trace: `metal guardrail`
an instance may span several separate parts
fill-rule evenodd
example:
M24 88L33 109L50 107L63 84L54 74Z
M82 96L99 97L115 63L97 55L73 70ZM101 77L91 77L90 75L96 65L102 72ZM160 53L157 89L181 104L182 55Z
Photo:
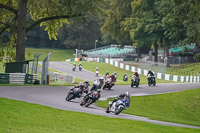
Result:
M37 78L38 77L37 74L33 74L17 73L0 73L0 83L3 84L33 84Z

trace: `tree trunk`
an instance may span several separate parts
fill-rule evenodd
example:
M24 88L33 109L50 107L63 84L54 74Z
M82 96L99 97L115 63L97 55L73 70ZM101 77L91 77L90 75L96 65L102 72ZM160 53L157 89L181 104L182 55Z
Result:
M141 48L139 47L136 48L137 56L138 59L141 58Z
M19 3L18 15L17 24L17 34L16 49L16 61L20 61L25 60L25 50L26 44L25 45L26 30L26 26L25 28L26 24L25 22L26 20L26 6L27 0L20 0Z
M169 57L169 48L170 44L168 40L168 39L165 38L164 41L164 49L165 49L164 53L165 53L164 57L167 58Z
M154 50L153 48L154 56L154 62L157 62L158 60L158 46L156 41L154 44Z

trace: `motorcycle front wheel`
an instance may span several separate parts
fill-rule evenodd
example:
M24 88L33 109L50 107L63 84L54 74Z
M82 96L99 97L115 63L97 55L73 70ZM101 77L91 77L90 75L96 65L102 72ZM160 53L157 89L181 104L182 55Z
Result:
M121 111L122 113L123 107L120 107L120 109L118 109L115 113L115 115L118 115Z
M74 95L73 94L70 94L66 97L66 101L69 101L73 99Z
M89 99L85 105L85 107L87 107L91 105L94 101L91 99Z

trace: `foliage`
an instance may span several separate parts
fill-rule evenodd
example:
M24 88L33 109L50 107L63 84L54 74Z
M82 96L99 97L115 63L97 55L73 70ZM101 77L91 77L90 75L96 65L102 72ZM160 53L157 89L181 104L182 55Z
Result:
M108 1L110 2L109 8L106 13L107 17L106 16L105 21L101 29L102 32L105 37L105 35L109 36L108 35L112 37L112 39L116 40L117 43L123 45L132 43L129 37L129 33L127 31L123 30L122 24L125 20L125 18L129 16L131 9L131 8L130 4L132 0L125 0L127 1L121 0L112 0ZM104 40L105 42L107 41L105 40ZM102 38L105 39L107 38Z
M145 96L131 97L130 108L129 108L123 112L125 113L135 115L143 116L158 120L173 122L200 126L200 102L199 104L200 97L199 92L200 94L200 89L196 89L192 90L189 90L178 92L173 93L156 95L150 96ZM101 101L96 104L100 106L106 108L110 99L106 101Z
M117 0L113 1L110 1L110 6L107 12L108 15L105 22L103 28L102 26L103 35L108 34L112 36L115 40L119 39L123 40L125 37L120 34L128 35L132 41L134 46L138 48L144 46L149 49L152 44L154 44L154 48L157 48L157 43L161 43L159 44L167 50L164 52L168 52L169 46L172 45L184 45L194 43L199 46L200 38L199 39L200 31L200 24L199 22L200 14L199 10L200 6L200 1L196 0L162 0L140 0L124 1ZM123 6L119 6L118 4L124 5L128 3L132 2L131 3L131 9ZM157 53L157 49L154 49L154 52ZM127 11L125 16L123 11ZM164 54L167 56L169 54Z
M197 61L200 62L200 53L196 54L195 54L194 58L196 62Z
M80 23L78 22L71 22L71 24L69 25L64 25L64 26L59 32L60 36L58 37L59 41L63 43L62 45L66 47L66 48L83 49L89 49L94 48L94 46L95 40L99 40L101 35L100 30L99 19L96 17L91 15L87 17L87 22Z
M88 15L93 15L98 16L102 12L102 8L104 4L104 0L95 0L91 1L85 0L44 0L40 1L20 0L0 0L0 11L1 9L0 18L0 35L5 31L10 33L14 37L14 40L10 39L11 46L7 46L12 48L16 46L16 58L17 61L24 60L25 58L25 46L26 46L25 42L26 34L37 25L44 26L44 30L48 32L49 38L57 40L58 30L65 24L69 24L70 21L82 22ZM15 56L12 54L13 58Z

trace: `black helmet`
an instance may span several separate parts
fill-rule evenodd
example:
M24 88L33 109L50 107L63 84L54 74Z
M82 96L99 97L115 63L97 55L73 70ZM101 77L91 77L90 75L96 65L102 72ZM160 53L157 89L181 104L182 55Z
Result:
M85 80L85 83L89 83L89 81L87 80Z

